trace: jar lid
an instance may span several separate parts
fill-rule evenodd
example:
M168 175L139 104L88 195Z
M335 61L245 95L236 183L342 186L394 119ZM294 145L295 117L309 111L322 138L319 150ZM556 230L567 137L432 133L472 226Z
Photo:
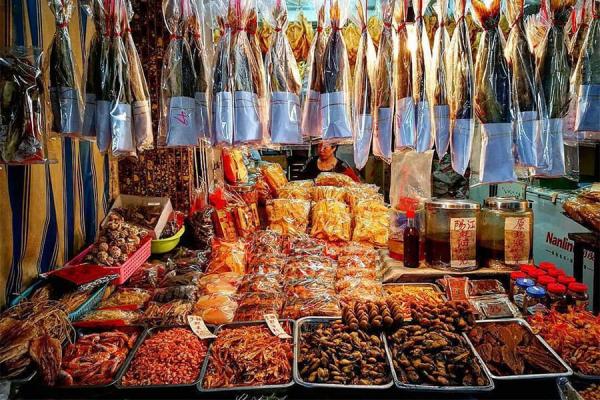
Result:
M546 271L557 268L555 267L557 266L553 263L548 261L544 261L539 263L539 268L545 271Z
M546 291L541 287L537 286L531 286L526 289L526 294L534 298L541 298L545 296L546 295Z
M535 285L535 283L532 279L526 278L518 278L516 282L517 286L527 288L527 287L531 287Z
M573 282L576 282L574 277L566 275L563 275L558 277L558 283L565 285L568 285Z
M534 279L540 279L538 278L546 274L546 272L540 269L537 269L537 268L529 272L529 275Z
M548 275L557 278L560 276L566 275L566 272L565 274L564 270L557 268L553 269L548 271Z
M541 285L546 286L548 285L556 282L556 279L549 275L543 275L538 278L537 283Z
M532 271L536 269L535 265L531 264L523 264L520 266L520 270L525 273L528 274Z
M569 284L568 289L571 291L579 293L585 293L589 290L588 289L587 285L582 283L577 282L573 282Z
M527 276L527 274L525 272L521 271L512 271L510 275L510 279L517 280L517 279L526 278Z
M484 200L484 204L487 208L500 210L521 211L525 211L531 209L531 202L527 200L522 199L518 199L514 197L490 197Z
M547 286L547 289L549 293L558 294L565 294L566 292L566 286L558 283L552 283Z
M433 199L435 200L426 201L425 204L426 209L450 209L467 210L465 209L479 210L481 207L479 203L473 201L467 200L440 199L439 200Z

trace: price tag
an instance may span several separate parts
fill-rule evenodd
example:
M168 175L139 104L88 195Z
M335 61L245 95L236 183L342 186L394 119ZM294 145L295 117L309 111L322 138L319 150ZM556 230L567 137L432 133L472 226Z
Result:
M278 320L278 317L274 314L265 314L264 317L266 323L273 334L281 339L291 339L292 337L287 333L285 331Z
M190 327L195 334L201 339L212 339L217 337L210 331L201 317L190 315L187 318Z

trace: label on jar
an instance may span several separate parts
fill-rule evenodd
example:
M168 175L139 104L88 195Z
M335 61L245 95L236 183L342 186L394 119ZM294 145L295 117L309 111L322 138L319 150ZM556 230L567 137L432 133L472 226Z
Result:
M530 227L529 218L525 217L505 217L504 242L505 263L511 265L515 265L528 263L531 246L530 239Z
M279 321L277 316L274 314L264 314L264 318L270 330L273 334L281 339L291 339L292 337L284 330Z
M216 338L216 335L210 332L210 331L201 317L192 315L187 316L189 326L196 335L201 339L207 339Z
M467 268L476 266L476 218L450 218L450 254L451 258L450 263L452 268Z
M515 294L513 298L514 303L518 306L519 309L523 308L524 294L522 293L518 294Z

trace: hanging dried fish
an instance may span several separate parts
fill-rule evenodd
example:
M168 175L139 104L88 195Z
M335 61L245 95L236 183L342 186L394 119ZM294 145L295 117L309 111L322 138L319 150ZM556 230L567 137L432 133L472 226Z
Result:
M464 175L469 165L474 133L474 114L473 107L474 85L473 67L469 28L466 19L466 0L456 0L456 7L457 22L451 42L450 51L449 85L450 91L449 96L451 119L451 140L450 144L452 163L452 167L459 175Z
M412 56L408 44L409 40L406 24L408 9L408 0L397 0L394 9L394 18L396 33L394 45L396 49L393 64L393 84L395 96L395 143L394 147L396 150L404 148L416 148L416 113L413 95L413 65ZM382 31L379 47L379 54L381 54L383 35Z
M96 141L99 151L103 153L109 150L111 142L111 135L110 114L112 95L112 77L113 73L112 52L111 27L109 10L105 9L103 0L94 0L94 21L101 27L99 32L102 32L101 42L98 55L98 61L97 68L93 75L95 81L96 93L95 125Z
M253 76L253 80L256 84L258 100L258 110L261 127L262 143L265 144L268 142L268 106L269 100L267 90L266 73L263 55L257 33L258 29L258 16L256 0L252 0L253 3L247 27L248 36L253 55L256 62L256 69L252 70Z
M363 4L361 0L357 1L357 24L361 31L361 35L358 46L354 77L353 97L354 111L353 117L354 133L354 160L356 168L360 170L365 167L369 156L374 128L372 115L373 101L373 92L372 85L374 81L374 74L376 53L373 42L367 28L367 4ZM391 141L389 146L391 150Z
M195 90L194 96L195 98L195 125L199 138L205 141L210 141L210 116L208 104L210 104L209 97L209 78L208 74L210 69L208 58L205 51L205 47L202 34L202 25L204 10L202 1L198 1L192 0L191 4L192 8L192 17L190 29L190 33L193 37L190 41L194 69L196 73Z
M73 7L73 0L49 0L48 4L55 18L56 30L49 48L47 75L49 79L49 87L52 116L52 130L58 134L77 137L81 135L82 116L81 111L83 107L80 91L80 85L78 75L75 69L73 51L68 27L72 15Z
M446 26L447 24L448 0L437 0L438 28L435 33L432 58L433 72L428 79L430 83L430 97L433 108L432 125L432 134L435 139L435 147L440 160L448 152L450 137L450 111L448 95L448 63L450 39Z
M321 137L322 121L322 116L320 104L320 96L322 91L323 79L323 69L319 67L323 64L325 49L328 38L328 34L324 29L326 20L325 3L326 0L321 0L317 13L317 24L316 33L309 52L307 63L307 69L305 73L307 81L305 86L307 90L303 97L302 118L302 131L305 136L312 137Z
M85 59L86 64L84 70L85 106L82 127L82 136L96 137L96 102L99 97L98 78L97 74L101 73L99 65L102 43L106 34L105 30L104 21L105 15L102 0L86 0L82 2L82 9L88 16L92 18L95 27L87 52L87 56Z
M330 15L331 33L327 40L324 53L323 64L319 67L323 68L322 76L323 80L320 102L322 117L322 139L337 142L348 140L352 138L352 132L350 122L351 113L350 82L350 67L346 47L341 30L346 22L347 0L329 0L330 6Z
M543 114L541 110L543 103L541 97L539 77L535 70L535 58L530 50L526 35L523 19L524 15L524 0L507 1L507 18L511 28L506 45L505 54L511 74L512 90L512 104L514 111L514 139L516 150L516 161L519 165L529 167L539 167L541 162L537 160L543 151L541 144L541 118Z
M228 14L229 10L227 0L219 0L211 3L213 16L215 15L218 22L221 35L216 45L214 61L212 94L213 114L213 139L212 141L214 145L229 145L233 144L233 95L232 91L233 85L231 78L232 74L231 65L231 27L229 24Z
M580 11L579 14L576 9L573 10L572 15L573 27L575 31L570 42L569 50L571 65L576 65L579 59L582 47L588 32L590 15L588 8L590 4L586 0L582 0ZM577 19L577 14L581 15L578 23Z
M416 108L417 137L416 152L424 152L431 149L434 143L434 138L432 134L431 119L431 113L426 86L426 76L427 72L426 63L430 63L431 53L429 39L425 27L423 17L425 4L423 0L412 0L413 8L415 11L415 21L414 28L416 44L413 56L414 60L413 67L413 96Z
M267 87L270 94L270 107L269 130L272 143L277 144L301 144L303 140L300 128L300 100L301 80L296 61L286 34L288 22L288 14L285 0L264 1L265 9L263 13L268 23L275 27L273 42L266 55L265 63L267 75Z
M473 0L472 5L479 24L484 30L478 49L477 59L475 67L475 113L482 126L482 143L479 170L479 183L485 183L504 182L517 180L514 171L514 159L512 149L512 139L511 90L509 70L504 54L501 33L498 25L500 18L500 0L494 0L487 6L480 0Z

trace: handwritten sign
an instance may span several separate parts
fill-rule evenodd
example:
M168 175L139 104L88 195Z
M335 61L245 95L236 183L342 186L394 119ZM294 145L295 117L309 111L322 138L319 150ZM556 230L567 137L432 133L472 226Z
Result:
M193 332L201 339L212 339L217 337L210 331L201 317L190 315L186 318L188 319L188 323Z
M466 268L476 266L476 218L451 218L450 223L450 239L451 261L451 268Z
M530 223L530 219L526 217L508 217L505 219L504 240L505 264L515 265L522 264L529 262L529 258L531 246Z
M292 337L287 333L285 331L279 322L278 317L274 314L265 314L264 317L266 323L273 334L281 339L291 339Z

